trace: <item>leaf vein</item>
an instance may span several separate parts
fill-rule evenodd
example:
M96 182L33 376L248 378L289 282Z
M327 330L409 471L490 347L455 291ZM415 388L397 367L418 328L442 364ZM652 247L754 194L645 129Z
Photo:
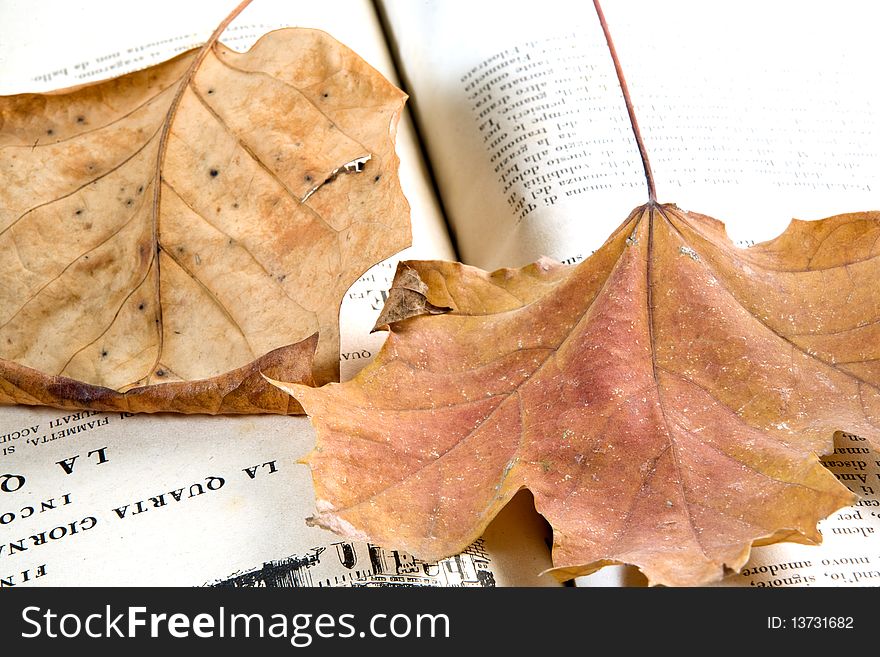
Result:
M286 297L296 304L298 310L304 311L306 310L297 299L291 296L287 289L269 272L263 264L251 251L246 245L236 240L236 245L245 251L245 252L261 270L271 282L272 284L280 289ZM209 226L228 239L235 239L195 209L176 189L173 185L166 180L162 182L197 216Z
M144 199L132 215L121 225L115 229L105 238L100 242L73 259L57 274L48 280L25 301L6 322L0 325L0 330L6 327L27 305L36 300L39 296L47 287L60 278L75 264L84 256L94 252L94 251L103 246L119 234L137 217L138 213L143 206ZM152 184L151 180L147 185ZM18 251L16 248L16 253L18 256ZM22 265L27 268L22 261Z
M140 147L129 156L122 161L114 165L109 169L96 177L85 182L81 185L68 193L35 206L27 210L0 231L0 236L7 232L26 216L41 208L51 205L72 196L89 185L96 182L118 170L132 160L138 155L149 145L159 132L158 128Z
M288 197L294 201L298 206L302 207L336 234L338 231L322 216L314 209L297 196L280 178L277 174L268 167L239 135L235 133L232 129L207 102L193 85L192 90L195 96L212 116L215 120L230 136L234 138L241 149L266 173L275 181Z
M241 335L253 359L256 359L256 354L245 332L237 320L232 315L229 310L210 289L181 262L175 257L173 253L160 245L160 250L168 256L170 260L174 263L199 286L221 311L227 319Z
M161 89L157 93L124 114L108 122L77 133L65 138L50 142L31 144L7 144L0 147L0 152L6 149L13 148L19 148L32 150L61 144L110 127L130 117L140 110L156 101L167 91L175 86L180 81L176 79L173 83Z

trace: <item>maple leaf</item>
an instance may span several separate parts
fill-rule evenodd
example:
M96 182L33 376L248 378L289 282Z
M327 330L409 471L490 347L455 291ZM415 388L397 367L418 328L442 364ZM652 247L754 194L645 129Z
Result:
M237 53L216 42L233 13L203 47L153 67L104 82L46 94L27 94L0 98L0 401L108 410L211 412L300 411L284 394L267 385L259 373L306 382L338 379L339 305L350 284L367 268L409 244L409 209L398 182L394 134L405 96L358 56L322 32L303 29L278 30L262 37L246 54Z
M575 268L544 261L518 270L504 269L491 273L454 263L408 262L400 270L410 296L414 271L422 282L426 304L454 308L449 314L392 321L387 342L375 360L352 381L315 388L283 386L301 402L318 430L317 446L307 458L315 480L318 524L348 535L403 549L429 561L455 553L477 538L503 505L521 488L528 488L554 530L553 573L564 580L616 562L637 565L654 584L694 585L720 578L725 568L740 569L753 545L779 541L820 542L816 522L854 499L816 457L832 450L834 430L852 430L880 446L880 213L845 214L816 222L794 221L778 239L744 250L734 247L718 220L652 202L633 212L601 249Z

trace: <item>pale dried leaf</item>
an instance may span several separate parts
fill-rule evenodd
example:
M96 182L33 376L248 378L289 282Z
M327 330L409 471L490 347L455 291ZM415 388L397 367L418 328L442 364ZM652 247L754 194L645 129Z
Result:
M393 137L405 96L356 55L321 31L291 29L269 33L242 55L219 44L113 80L49 94L24 94L0 100L0 402L102 408L106 399L115 407L136 395L138 411L185 410L192 412L254 412L254 404L237 404L229 394L219 406L199 403L201 387L229 379L276 350L286 350L286 370L276 361L273 377L308 376L312 368L288 361L294 356L311 360L314 344L293 351L288 347L319 334L313 373L319 383L338 378L338 308L348 287L365 269L409 244L408 207L399 187ZM167 382L174 382L175 402L168 401ZM251 383L265 387L259 375Z

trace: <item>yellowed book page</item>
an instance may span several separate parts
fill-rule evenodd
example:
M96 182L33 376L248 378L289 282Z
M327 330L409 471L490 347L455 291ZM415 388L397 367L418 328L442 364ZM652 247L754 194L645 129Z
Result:
M135 416L4 406L0 410L0 587L25 585L334 586L406 585L455 586L554 585L538 574L550 565L543 527L526 503L511 507L464 553L438 563L425 563L390 548L348 541L305 523L315 506L309 469L297 461L314 446L315 435L308 419L267 416L237 417ZM11 2L0 4L0 94L41 91L88 82L156 63L203 40L236 2L50 2ZM233 24L223 41L243 50L263 32L287 25L318 27L336 36L390 77L393 72L369 1L323 4L257 2ZM402 184L413 208L414 257L450 257L452 252L406 116L398 134ZM371 326L379 309L374 308L395 268L392 260L367 273L356 283L344 304L342 365L367 362L368 356L345 359L346 352L373 355L380 335L370 337L362 326ZM522 533L523 515L534 531Z
M656 179L658 199L725 220L730 236L744 244L776 236L793 217L807 219L880 207L880 89L875 83L874 31L880 12L876 3L744 2L722 4L691 1L649 2L606 0L603 5L623 66ZM552 0L536 3L519 0L437 0L415 3L404 0L382 0L410 89L447 213L463 260L487 269L521 265L545 254L566 261L589 255L635 207L647 201L646 183L608 50L591 2Z
M526 498L508 507L482 538L461 554L437 563L425 563L392 548L347 540L305 523L315 504L308 467L296 462L314 446L314 432L308 419L266 416L240 417L133 416L119 413L62 412L45 408L7 407L0 411L0 585L94 586L363 586L378 585L465 586L555 585L553 581L538 574L550 565L544 531Z

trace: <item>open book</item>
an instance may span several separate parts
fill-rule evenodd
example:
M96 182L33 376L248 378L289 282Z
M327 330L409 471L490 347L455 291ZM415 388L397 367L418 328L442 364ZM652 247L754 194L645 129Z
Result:
M590 4L569 2L354 0L307 4L255 0L220 40L241 51L267 30L293 25L323 29L353 49L412 96L398 135L401 182L412 208L413 247L370 270L353 285L342 307L341 376L348 380L377 352L385 336L369 333L400 258L443 258L487 268L523 265L544 255L572 264L588 256L633 208L647 201L644 176L603 34ZM551 585L548 530L526 494L519 494L477 543L460 555L429 565L386 546L355 543L305 524L314 504L308 468L295 462L311 448L315 436L307 418L140 416L8 407L0 410L0 585L441 585ZM808 219L880 207L880 102L874 79L873 28L880 12L866 5L811 7L789 5L608 2L605 7L654 169L659 199L720 218L742 247L777 235L793 216ZM204 40L236 2L154 2L136 9L119 2L39 3L10 0L0 6L0 94L41 91L86 83L157 63ZM840 433L826 465L862 499L822 523L823 546L783 544L754 549L750 564L723 584L763 586L880 584L880 458L859 437ZM577 585L640 584L645 580L633 569L614 567L577 580Z

